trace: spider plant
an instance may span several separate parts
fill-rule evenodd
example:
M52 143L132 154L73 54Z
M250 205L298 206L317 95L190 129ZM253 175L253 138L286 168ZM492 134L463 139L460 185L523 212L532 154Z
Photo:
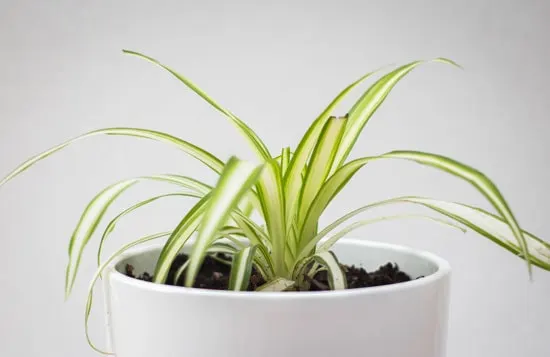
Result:
M144 242L167 237L154 271L154 283L165 283L173 261L187 243L195 236L187 264L178 272L178 276L185 272L185 286L192 286L206 254L226 253L232 256L230 290L245 290L253 267L265 278L266 283L258 291L304 290L310 277L320 270L327 270L331 289L346 289L346 279L337 258L330 250L336 241L358 227L382 221L404 218L425 218L462 229L468 228L489 239L527 262L529 276L533 265L550 271L550 245L534 235L522 229L505 199L493 181L476 169L447 157L427 152L399 150L376 155L349 159L350 154L365 126L398 82L420 65L431 61L459 67L456 63L444 58L408 63L384 74L365 90L345 115L334 115L335 108L354 90L381 70L367 73L345 88L333 99L312 123L295 148L285 147L272 153L254 131L237 116L220 105L191 81L171 68L150 57L124 49L126 54L138 57L163 68L216 109L235 126L257 155L258 163L246 162L233 156L225 162L206 150L176 136L148 129L123 127L100 129L76 137L27 160L4 178L0 186L52 154L79 140L99 135L128 136L159 141L173 146L201 162L220 176L214 186L180 173L144 176L122 180L106 188L95 196L83 212L69 243L69 259L66 270L65 293L69 295L74 284L83 252L112 203L130 188L144 181L161 181L173 184L175 192L149 198L130 207L111 219L101 237L97 256L99 268L93 282L98 279L104 267L123 251ZM431 167L469 183L481 193L495 209L495 214L467 204L414 196L397 197L359 207L320 230L319 219L330 203L362 167L377 160L406 160ZM123 247L104 262L101 257L103 245L121 219L144 206L172 195L198 200L173 230L144 237ZM347 223L366 211L374 210L378 207L404 203L422 206L438 215L406 215L386 216ZM92 297L88 299L87 317ZM258 220L250 218L256 212Z

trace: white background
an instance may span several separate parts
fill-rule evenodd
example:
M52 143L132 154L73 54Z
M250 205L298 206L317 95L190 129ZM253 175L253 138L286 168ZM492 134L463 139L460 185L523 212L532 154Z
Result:
M311 1L280 1L262 4L255 1L10 1L0 0L0 176L29 156L85 131L112 126L145 127L165 131L200 144L226 160L232 154L251 159L250 150L233 127L220 115L170 76L146 62L121 54L122 47L142 51L178 69L250 124L274 151L296 143L309 124L339 90L365 72L384 65L440 56L450 57L466 67L463 71L439 64L424 65L402 81L368 125L353 153L353 157L399 149L414 149L442 153L480 169L497 182L524 227L549 241L548 192L549 117L550 5L543 1ZM142 174L174 172L193 175L214 183L212 174L180 152L157 143L123 138L98 137L82 142L40 164L0 189L0 280L0 356L96 356L87 346L83 332L83 309L88 281L94 271L97 237L90 243L72 298L64 303L63 287L68 241L82 209L97 191L116 180ZM399 243L433 251L449 260L454 268L448 349L448 357L531 356L549 355L550 273L535 269L534 282L529 283L523 262L475 233L463 234L432 223L406 221L363 228L355 237ZM403 194L414 194L461 201L489 208L478 192L466 184L429 168L394 161L372 164L357 175L323 217L323 223L367 202ZM123 242L145 234L170 228L192 203L174 200L159 203L122 223L109 246L110 251ZM115 207L120 209L150 193L168 189L160 185L145 185L129 193ZM101 344L104 335L100 303L92 317L92 336ZM405 205L392 211L409 212Z

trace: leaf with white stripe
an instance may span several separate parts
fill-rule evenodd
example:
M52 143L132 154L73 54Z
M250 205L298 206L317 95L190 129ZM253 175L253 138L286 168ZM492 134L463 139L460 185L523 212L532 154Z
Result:
M229 284L229 290L240 291L247 290L249 284L255 256L256 252L257 246L253 245L240 250L234 255L231 270Z
M96 231L106 212L116 199L130 187L142 181L159 181L190 188L200 192L207 192L211 188L197 180L182 176L174 175L153 175L151 176L143 176L121 181L110 186L103 190L94 197L84 210L77 225L74 230L69 243L69 261L66 270L65 293L67 297L72 289L77 275L80 262L84 249L93 235ZM109 228L111 231L115 226Z
M95 196L93 200L88 205L81 216L79 221L70 239L68 251L69 259L66 269L65 284L65 298L69 296L75 281L80 263L83 250L88 243L91 237L95 231L99 223L112 203L125 191L140 180L134 179L129 179L117 183L108 187Z
M304 218L313 200L328 176L330 171L343 134L347 119L346 117L331 117L326 123L313 150L306 172L299 203L299 214L298 216L300 220Z
M419 204L436 211L453 219L467 226L483 236L488 238L502 247L525 260L524 250L518 243L515 234L508 223L504 219L482 209L454 202L449 202L420 197L404 197L401 201ZM529 261L539 267L546 270L550 270L550 244L538 237L526 231L522 230L529 253Z
M116 258L128 250L136 246L150 241L168 236L172 232L164 232L160 233L149 235L125 245L107 259L96 271L89 286L87 300L85 308L85 316L84 320L85 326L85 333L87 341L91 348L95 350L96 352L107 355L112 355L115 353L104 351L95 346L90 337L88 324L93 302L93 290L97 281L101 276L106 267Z
M34 156L22 163L0 181L0 187L35 164L42 160L76 142L83 139L99 135L126 136L149 139L172 145L183 151L202 162L213 170L218 173L222 171L224 165L223 162L210 153L184 140L166 133L146 129L136 128L109 128L101 129L89 132L69 140L46 151Z
M208 248L216 237L220 228L225 224L231 213L256 183L265 165L254 166L247 162L240 160L235 157L231 157L224 168L216 185L211 192L211 196L207 203L201 222L198 236L193 246L190 256L190 263L186 277L185 285L191 287L203 261L204 256Z
M328 275L329 286L331 290L342 290L347 288L347 279L345 274L334 253L330 251L316 253L312 258L313 260L327 269Z
M310 126L300 141L292 157L284 176L284 190L286 199L285 206L286 218L287 222L291 221L295 216L295 210L296 210L303 179L302 175L305 170L307 162L322 130L326 122L331 116L334 109L347 97L350 92L379 70L367 73L349 85L341 91L315 120Z
M105 229L99 244L97 255L97 262L98 266L101 265L101 257L104 245L107 240L109 236L114 230L119 221L124 217L132 213L138 209L149 204L154 202L160 199L171 197L184 197L201 198L202 196L198 194L194 193L179 192L177 193L172 193L155 196L151 198L142 201L126 209L113 218L108 224Z
M409 160L441 170L468 182L484 195L510 227L520 247L527 264L530 277L531 275L531 267L530 256L527 242L516 219L503 196L496 186L487 176L475 169L466 165L444 156L429 153L414 151L394 151L380 156L384 158L402 159Z
M161 63L155 59L137 52L128 50L123 50L124 53L136 56L146 60L166 70L212 106L227 117L248 140L260 158L265 159L270 159L271 157L268 149L262 141L251 128L247 126L244 122L228 110L224 108L216 102L196 85L191 81L171 68Z
M420 65L427 62L439 62L453 65L459 67L456 63L448 59L442 58L437 58L430 61L415 61L401 67L387 74L381 78L370 87L355 104L348 114L349 118L344 136L340 147L335 159L335 164L330 173L334 173L336 169L342 166L347 158L366 124L390 93L397 83L413 70Z
M286 273L285 257L286 245L286 226L284 209L285 201L282 182L282 178L279 166L275 160L270 160L265 163L265 167L256 185L269 237L272 245L271 254L273 261L275 273L282 276Z
M370 219L362 220L353 223L333 235L319 246L318 251L319 252L329 251L337 241L351 232L359 228L376 223L377 223L395 220L410 219L423 219L430 220L437 223L454 228L466 233L466 230L457 224L449 221L438 218L420 214L400 214L402 215L383 216ZM311 246L306 248L306 251L313 248L318 241L315 239L310 242Z

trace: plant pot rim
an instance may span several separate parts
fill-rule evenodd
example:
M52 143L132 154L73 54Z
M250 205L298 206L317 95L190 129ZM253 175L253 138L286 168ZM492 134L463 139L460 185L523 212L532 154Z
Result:
M106 274L112 281L131 286L137 290L155 292L164 294L191 295L215 298L232 299L270 300L299 299L327 299L342 298L359 295L385 295L394 292L411 289L421 289L446 277L451 274L451 266L446 260L430 252L416 249L407 246L352 238L342 238L334 245L353 245L368 248L388 249L404 254L411 255L429 262L437 267L436 271L419 279L415 279L405 282L395 284L354 289L323 291L299 292L264 292L242 291L213 290L160 284L144 281L130 277L118 271L115 267L129 257L161 249L164 244L158 243L143 247L137 247L129 250L113 260L106 269Z

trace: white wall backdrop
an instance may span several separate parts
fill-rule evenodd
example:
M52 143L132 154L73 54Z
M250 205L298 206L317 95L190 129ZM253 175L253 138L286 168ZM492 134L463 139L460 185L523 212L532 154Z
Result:
M440 64L428 64L413 72L393 93L368 125L353 155L375 154L395 149L415 149L442 153L477 167L497 182L524 227L550 241L548 222L550 131L549 117L550 5L544 1L282 1L272 2L242 1L0 1L0 177L8 173L18 162L59 142L89 130L113 126L145 127L169 132L208 148L225 159L231 154L253 157L235 129L220 115L174 79L149 63L121 54L123 47L148 53L183 72L224 105L241 116L262 136L273 151L296 143L309 124L339 90L365 72L384 65L440 56L450 57L466 67L464 71ZM122 138L98 137L80 143L42 163L0 189L0 356L95 356L86 343L83 332L83 311L87 286L95 267L96 238L89 246L73 296L64 303L63 288L68 240L80 213L93 194L114 181L136 175L175 172L214 179L208 171L179 152L157 143ZM363 228L355 236L409 245L430 250L448 259L454 268L448 350L448 357L540 356L549 354L550 318L550 273L536 269L533 283L528 281L524 263L475 233L464 234L427 222L404 221ZM417 194L487 206L479 194L470 186L427 168L400 162L383 162L364 168L322 218L326 222L366 202L402 194ZM121 223L109 249L141 235L169 228L192 202L172 200L156 205ZM115 205L121 209L152 191L165 191L165 186L142 185ZM102 344L102 308L99 303L92 318L92 336ZM406 213L410 207L395 208Z

